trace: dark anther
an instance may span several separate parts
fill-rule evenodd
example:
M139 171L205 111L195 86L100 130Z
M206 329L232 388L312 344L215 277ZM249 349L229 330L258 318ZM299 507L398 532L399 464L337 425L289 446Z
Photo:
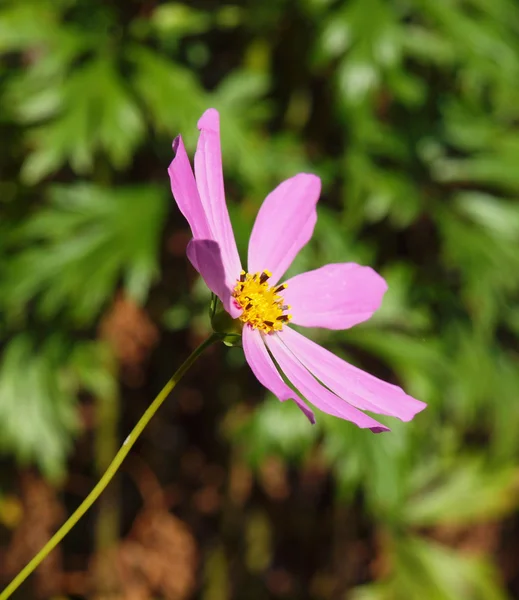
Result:
M264 321L264 324L271 327L275 324L274 323L270 321Z
M281 284L281 285L277 287L274 291L276 293L277 293L285 289L286 287L286 285L285 284Z
M244 282L246 277L246 274L243 270L240 275L240 282ZM243 290L243 285L242 288Z
M252 303L251 304L250 302L246 305L245 310L248 310L253 306Z
M269 275L267 273L263 272L262 273L260 277L260 284L262 284L266 282L269 278Z
M281 321L286 322L290 319L289 318L287 315L282 315L277 317L277 320Z

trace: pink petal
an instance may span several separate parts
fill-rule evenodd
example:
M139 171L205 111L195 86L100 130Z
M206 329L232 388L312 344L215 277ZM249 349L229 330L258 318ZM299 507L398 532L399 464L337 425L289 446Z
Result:
M367 410L380 414L393 416L405 421L409 421L419 412L425 408L426 404L406 394L401 388L383 381L344 361L334 354L305 337L289 327L285 327L278 335L287 347L301 362L308 369L328 388L351 405L363 410Z
M240 275L241 265L228 212L225 198L220 141L219 118L218 112L214 109L208 109L202 116L198 123L200 134L195 157L195 173L198 190L211 232L210 238L219 244L227 282L230 287L234 284Z
M300 250L311 238L317 218L316 211L316 205L320 194L321 186L320 179L314 175L301 173L283 182L267 196L258 213L249 242L248 257L248 270L252 273L268 270L273 273L269 284L274 285L284 273Z
M352 263L330 264L315 270L298 275L287 281L287 288L284 294L285 303L291 306L292 323L308 327L324 327L330 329L346 329L370 318L379 307L387 287L385 280L372 269Z
M224 269L219 245L214 240L191 240L186 249L186 253L190 261L194 267L200 274L211 291L219 297L223 304L225 309L230 312L233 305L230 290L226 283Z
M242 340L245 356L248 363L259 382L282 401L289 399L293 399L312 424L316 422L312 411L296 393L285 384L275 366L266 348L260 332L245 325L242 334Z
M173 149L175 156L168 169L173 196L180 210L188 222L195 239L212 239L211 233L199 195L192 169L181 137L180 135L173 141Z
M293 385L300 391L302 395L323 412L351 421L361 428L368 428L377 433L390 430L388 428L349 404L321 385L286 346L277 335L266 335L265 341L274 358Z

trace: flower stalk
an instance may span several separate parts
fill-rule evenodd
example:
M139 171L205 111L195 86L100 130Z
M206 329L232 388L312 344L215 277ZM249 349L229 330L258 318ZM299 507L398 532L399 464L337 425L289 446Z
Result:
M96 415L96 423L94 439L94 461L96 478L102 476L109 467L118 449L118 427L121 409L119 392L116 386L110 386L110 390L97 395L95 399ZM120 536L120 506L118 500L120 491L119 478L115 477L98 501L94 537L95 554L100 555L116 545ZM96 566L96 576L101 590L105 589L107 585L105 572L97 561ZM108 356L106 366L115 380L117 373L117 364L114 356Z
M185 361L166 384L144 413L129 435L125 440L105 472L94 488L77 509L38 553L18 574L0 594L0 600L7 600L50 553L64 538L100 496L117 472L124 460L147 425L183 376L209 346L222 339L222 334L214 333L198 346Z

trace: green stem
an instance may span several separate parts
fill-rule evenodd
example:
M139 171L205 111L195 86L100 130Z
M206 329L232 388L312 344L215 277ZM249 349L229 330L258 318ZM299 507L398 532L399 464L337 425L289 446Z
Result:
M100 477L109 467L112 460L118 449L118 428L120 412L120 401L118 391L114 388L109 393L96 395L96 421L94 447L94 452L96 475ZM99 499L97 505L98 512L95 527L95 552L99 555L108 549L116 545L119 539L120 513L118 500L119 492L117 478L114 479ZM107 361L106 367L115 378L117 369L115 360L112 355ZM100 584L103 585L103 577L100 577Z
M7 600L12 594L39 565L77 523L98 498L112 479L133 446L147 425L173 389L187 371L208 346L218 341L223 337L219 334L214 333L197 348L192 353L180 367L153 401L126 439L102 477L83 502L33 559L26 565L3 591L0 595L0 600Z

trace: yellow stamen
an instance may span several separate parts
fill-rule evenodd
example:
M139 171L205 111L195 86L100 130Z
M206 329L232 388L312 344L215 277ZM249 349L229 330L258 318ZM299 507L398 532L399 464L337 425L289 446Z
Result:
M292 317L283 311L290 310L290 306L284 304L284 298L278 293L287 288L286 284L273 288L267 283L272 274L266 270L260 273L249 274L242 271L233 291L233 295L237 305L243 309L240 320L254 328L266 333L282 330L284 324L288 323Z

